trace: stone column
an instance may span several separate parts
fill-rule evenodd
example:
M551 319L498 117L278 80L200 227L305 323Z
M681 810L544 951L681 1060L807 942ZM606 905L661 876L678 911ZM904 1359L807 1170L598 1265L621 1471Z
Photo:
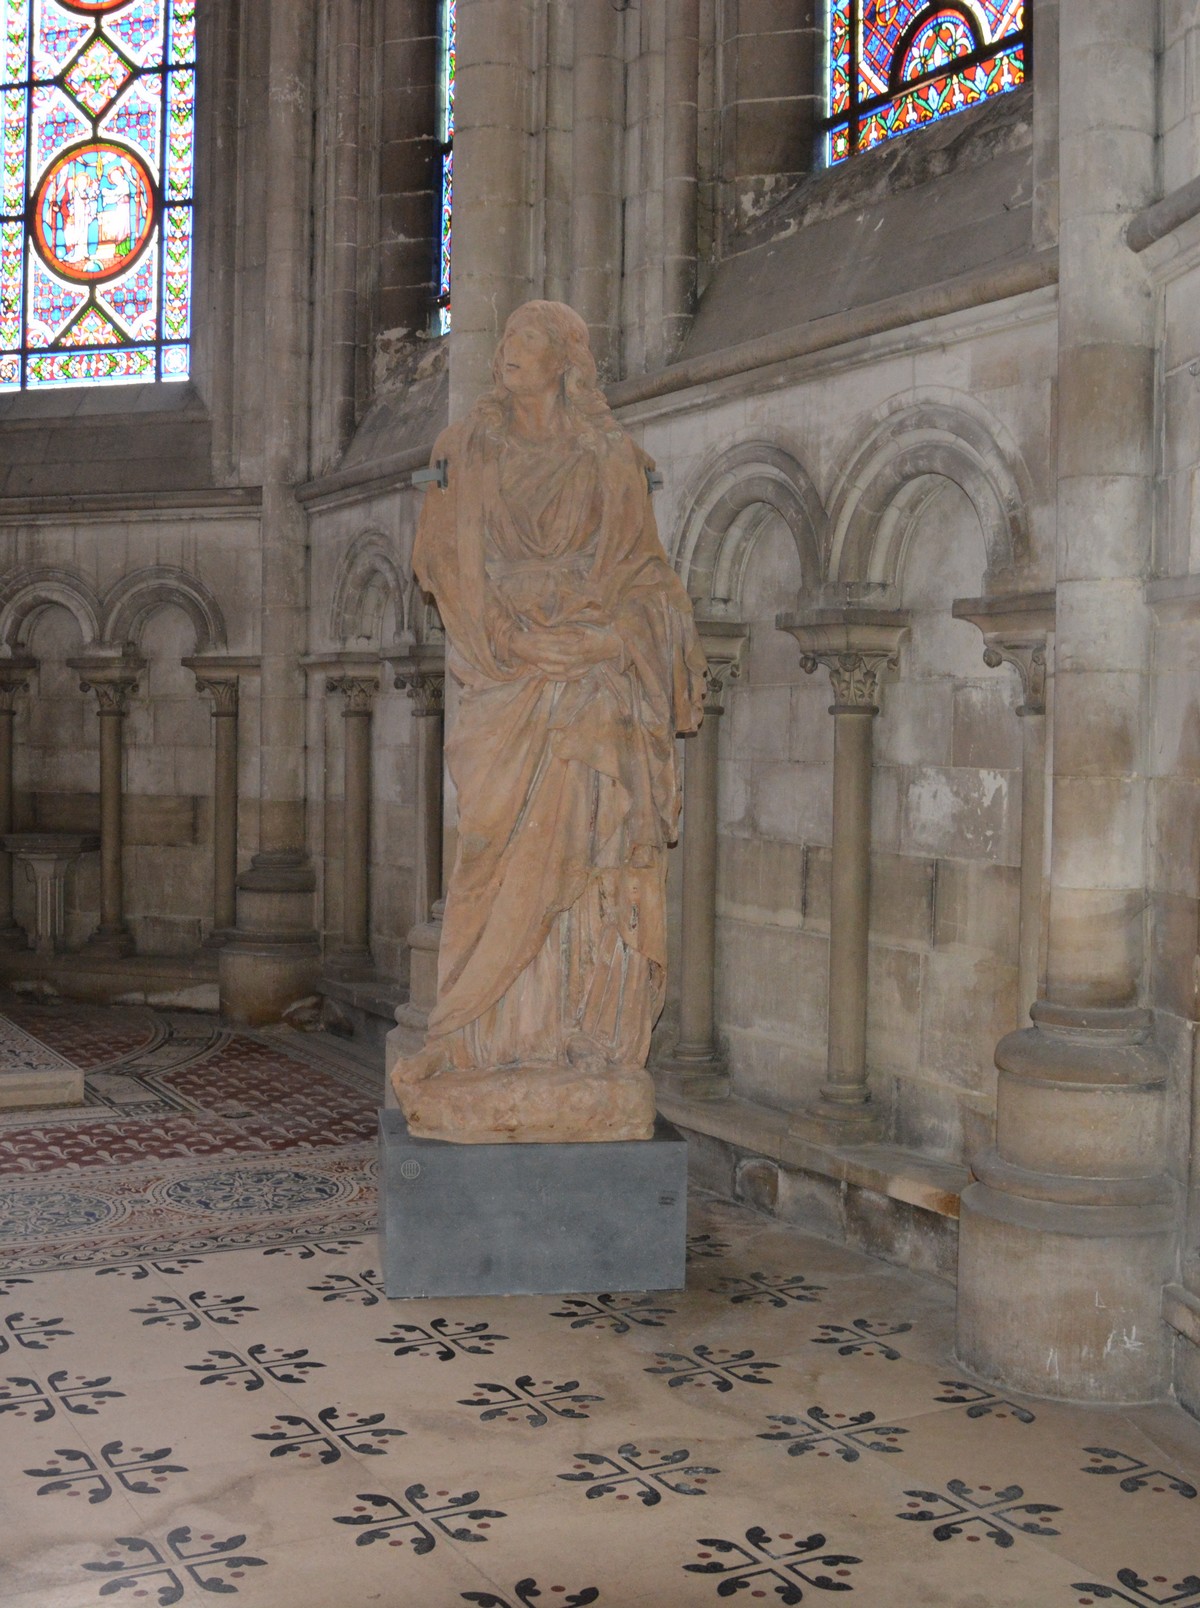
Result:
M436 999L438 950L440 945L445 866L443 813L444 721L445 691L444 649L425 646L396 661L396 688L406 688L413 704L417 744L414 923L407 936L410 953L409 1001L397 1010L397 1022L422 1031Z
M1158 1398L1168 1386L1169 1347L1160 1307L1175 1256L1172 1187L1164 1172L1167 1068L1143 994L1146 887L1146 690L1151 632L1143 591L1154 521L1155 304L1144 265L1125 243L1127 221L1156 197L1158 5L1152 0L1061 0L1060 121L1061 209L1057 405L1056 607L1051 875L1045 997L1033 1008L1033 1026L999 1042L995 1149L973 1162L977 1179L961 1197L957 1351L965 1364L986 1379L1037 1395L1116 1402ZM1119 102L1095 93L1100 77L1123 83Z
M289 1006L314 991L321 955L314 923L315 874L306 849L306 685L300 662L308 631L307 517L294 491L309 475L311 200L315 8L313 0L258 0L268 11L268 37L262 93L267 101L262 190L265 232L261 365L263 383L260 637L261 667L258 744L259 774L259 842L250 867L238 879L238 927L218 955L221 1014L237 1022L262 1023L279 1019Z
M953 616L971 621L984 636L984 662L993 668L1007 662L1017 671L1022 697L1015 710L1022 723L1022 792L1018 959L1018 1029L1026 1024L1041 987L1044 944L1044 855L1046 800L1046 723L1047 645L1054 628L1054 597L1052 593L955 600Z
M81 672L81 691L95 693L100 724L100 806L101 897L99 926L88 942L88 951L120 957L132 953L134 946L124 915L123 894L123 725L130 693L136 690L144 661L127 658L99 663L82 659L68 661L71 667Z
M221 675L196 671L196 690L211 697L214 723L213 836L213 926L209 942L215 944L223 943L236 922L236 897L238 822L238 733L239 683L236 675Z
M698 176L697 172L700 8L699 0L666 0L666 34L664 55L665 107L663 122L663 220L662 359L669 362L679 350L691 322L696 292L697 256Z
M457 0L458 49L454 149L454 244L449 417L460 417L489 383L491 359L508 314L532 294L530 167L533 93L531 7L523 0Z
M624 70L621 14L615 6L575 6L571 195L571 252L570 303L587 322L598 369L606 378L616 378L619 370L617 343L621 260L621 161L624 118Z
M810 674L821 664L829 670L835 700L830 709L835 721L827 1052L826 1078L815 1105L794 1119L793 1128L805 1137L832 1144L855 1144L880 1137L882 1127L868 1090L866 1050L871 830L872 732L880 674L896 664L908 617L890 612L850 609L779 616L778 625L796 638L801 650L801 667Z
M377 675L348 675L328 679L326 690L343 694L344 760L342 859L342 947L338 957L339 964L359 967L370 964L369 882L371 799L371 727L374 699L380 686Z
M28 690L30 675L36 667L35 661L27 657L0 661L0 836L13 832L14 751L13 736L16 697ZM0 948L25 948L27 941L25 931L13 920L13 863L11 853L0 852Z
M747 636L744 624L697 620L709 668L704 720L699 730L685 740L683 793L682 890L679 1036L672 1056L657 1061L653 1068L657 1084L669 1092L693 1098L721 1098L729 1093L728 1069L716 1039L714 999L718 837L718 764L719 724L726 685L740 674L740 660Z

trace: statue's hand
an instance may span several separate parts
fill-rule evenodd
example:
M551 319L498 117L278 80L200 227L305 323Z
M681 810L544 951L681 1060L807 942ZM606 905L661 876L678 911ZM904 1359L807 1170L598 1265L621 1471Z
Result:
M596 665L621 658L622 642L614 631L599 628L567 625L514 632L509 648L510 656L553 680L571 680L580 678Z

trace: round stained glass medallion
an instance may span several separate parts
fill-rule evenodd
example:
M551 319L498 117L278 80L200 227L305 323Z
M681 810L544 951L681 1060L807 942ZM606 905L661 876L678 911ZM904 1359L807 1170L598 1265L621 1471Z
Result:
M94 140L68 149L57 158L40 181L33 199L33 235L38 252L50 269L74 281L94 283L109 279L127 270L145 248L153 231L155 212L154 183L146 164L132 149Z

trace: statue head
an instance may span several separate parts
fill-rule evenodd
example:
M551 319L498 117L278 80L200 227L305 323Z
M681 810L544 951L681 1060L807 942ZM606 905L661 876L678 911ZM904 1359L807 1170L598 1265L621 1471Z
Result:
M512 396L505 382L504 365L505 344L509 336L533 325L545 339L559 372L560 398L573 430L586 438L620 433L598 384L596 364L590 349L588 327L580 315L563 303L534 299L519 306L509 317L492 362L493 387L475 407L490 431L503 430L510 414Z

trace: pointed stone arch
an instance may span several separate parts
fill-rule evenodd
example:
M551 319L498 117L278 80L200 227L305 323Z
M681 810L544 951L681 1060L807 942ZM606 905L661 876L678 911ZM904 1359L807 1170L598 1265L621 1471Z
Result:
M392 637L398 639L413 627L408 618L409 592L393 553L393 544L380 529L368 529L354 538L339 564L334 583L329 626L331 638L343 648L367 638L382 646L387 615L392 614Z
M950 480L960 487L972 503L980 522L988 563L985 589L991 589L1027 564L1030 555L1028 478L1019 454L999 424L969 398L953 396L893 402L888 413L875 424L838 479L831 504L830 580L838 585L890 587L898 578L908 544L920 524L919 513L937 489L936 480Z
M223 615L216 598L205 584L185 570L172 566L147 566L118 581L105 596L102 612L102 641L118 649L128 643L140 645L141 634L149 617L163 607L175 607L191 620L195 636L194 653L220 652L228 645Z
M729 448L705 474L690 501L677 548L677 565L694 604L703 613L739 610L746 569L761 531L775 516L783 519L795 543L805 590L815 588L820 583L827 524L824 507L811 479L794 455L770 441L748 441Z
M0 646L14 653L25 648L36 617L47 607L58 606L67 610L77 622L83 648L89 648L102 639L100 603L91 586L80 576L68 570L47 566L17 569L0 583Z

